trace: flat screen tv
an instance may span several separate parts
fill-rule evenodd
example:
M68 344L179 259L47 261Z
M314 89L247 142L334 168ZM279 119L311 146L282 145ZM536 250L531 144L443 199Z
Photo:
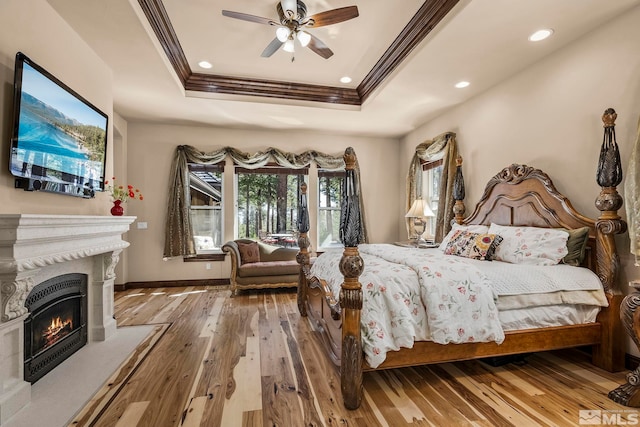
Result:
M10 171L16 178L14 187L32 191L36 190L52 192L88 198L94 197L95 192L104 190L104 183L108 116L51 74L35 63L19 51L16 55L14 89L14 117L10 159Z

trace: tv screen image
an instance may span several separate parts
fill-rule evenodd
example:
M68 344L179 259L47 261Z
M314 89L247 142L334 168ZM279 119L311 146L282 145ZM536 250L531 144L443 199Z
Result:
M104 177L106 150L108 116L94 106L41 67L19 52L16 56L14 103L14 127L10 160L10 171L16 178L16 187L32 190L40 190L61 193L83 197L93 197L95 191L102 191L104 187Z

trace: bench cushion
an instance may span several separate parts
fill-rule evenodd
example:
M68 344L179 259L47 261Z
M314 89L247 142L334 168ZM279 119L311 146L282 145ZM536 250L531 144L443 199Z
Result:
M241 265L238 269L237 273L238 277L251 277L272 276L295 275L299 274L299 264L294 260L290 260L288 261L279 261L255 262Z

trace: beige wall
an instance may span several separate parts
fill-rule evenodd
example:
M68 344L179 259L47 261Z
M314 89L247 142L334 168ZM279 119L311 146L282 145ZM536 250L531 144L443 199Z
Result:
M8 171L10 143L12 123L14 70L15 54L20 50L32 60L47 70L107 114L111 127L113 114L112 77L110 69L44 0L1 0L0 5L0 16L2 20L0 27L0 198L0 213L97 214L105 214L110 204L108 196L104 193L91 200L47 193L30 192L14 189L14 180ZM112 168L111 146L113 133L110 128L108 132L109 155L107 157L107 167Z
M138 221L148 222L148 229L137 229L135 223L128 235L131 246L128 250L128 281L184 280L229 277L229 261L212 263L212 270L205 270L206 263L185 263L180 259L163 260L164 234L169 169L177 146L181 144L191 145L203 151L212 151L229 145L250 153L272 147L297 153L312 149L335 155L341 155L346 147L351 146L355 149L360 163L367 217L371 242L390 242L398 239L396 227L397 213L391 206L398 206L404 193L396 190L405 184L398 169L398 139L356 137L303 132L259 131L187 126L156 125L129 122L128 127L128 181L142 190L145 197L143 202L135 201L127 203L125 214L138 216ZM228 207L225 211L225 241L233 237L233 210ZM228 193L233 191L233 175L231 166L225 172L225 200L230 200ZM316 238L312 227L312 241Z
M401 156L402 170L405 174L416 145L444 131L456 131L460 152L464 159L463 171L465 176L467 214L471 212L489 178L511 163L524 163L544 170L551 176L557 188L569 197L578 211L590 217L597 217L599 213L593 203L599 191L595 178L599 152L603 136L601 116L606 108L613 107L618 113L616 133L625 170L634 143L640 112L640 51L638 43L640 39L640 6L632 11L594 31L512 78L420 127L403 139ZM617 239L623 267L619 283L623 292L627 292L627 281L640 278L640 270L634 266L629 251L628 234ZM627 217L622 209L620 215Z

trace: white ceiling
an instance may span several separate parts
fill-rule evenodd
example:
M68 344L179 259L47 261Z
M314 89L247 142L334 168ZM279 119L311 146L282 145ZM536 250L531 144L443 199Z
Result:
M640 0L461 0L453 9L359 107L260 97L187 92L136 0L47 0L113 70L115 111L127 120L249 128L290 129L399 137L446 110L486 90L627 10L640 4ZM307 49L297 48L293 63L289 54L281 50L268 59L259 55L274 36L274 27L221 16L224 9L276 19L276 0L163 0L164 7L192 72L232 77L356 88L424 2L417 0L390 1L386 0L305 0L309 14L357 4L360 16L349 21L310 30L333 50L334 56L325 60ZM551 38L535 44L526 40L530 33L544 27L556 30ZM211 70L202 70L196 63L206 59L214 65ZM460 80L468 80L472 84L463 90L452 87ZM353 78L352 83L345 85L338 81L345 74Z

